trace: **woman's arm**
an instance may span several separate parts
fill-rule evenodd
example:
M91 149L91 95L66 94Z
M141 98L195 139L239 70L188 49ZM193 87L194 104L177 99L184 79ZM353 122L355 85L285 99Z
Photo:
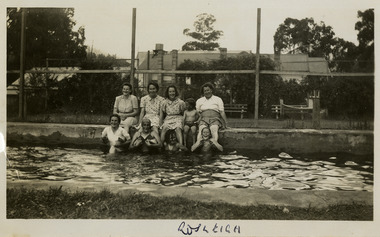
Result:
M153 147L161 147L162 145L162 143L160 137L154 132L152 133L151 133L155 138L157 142L157 144L150 144L149 142L145 143L148 145L146 146Z
M183 125L184 127L185 123L187 115L186 110L183 114Z
M161 106L163 107L159 110L159 126L161 127L163 123L164 117L164 111L163 111L165 108L165 106Z
M139 145L135 144L135 143L137 139L140 135L140 132L136 132L133 137L130 144L129 148L131 149L136 147Z
M197 142L193 144L191 148L192 153L193 152L201 146L201 141L199 140L197 141L195 141Z
M142 107L140 113L138 125L140 126L143 118L145 114L145 109L146 108Z
M117 96L114 103L113 112L113 114L118 114L118 105L119 99L118 101Z

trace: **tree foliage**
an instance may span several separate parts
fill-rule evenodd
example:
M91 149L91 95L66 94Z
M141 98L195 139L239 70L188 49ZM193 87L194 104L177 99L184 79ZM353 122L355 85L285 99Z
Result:
M37 67L42 67L46 66L45 58L74 59L80 61L86 57L85 34L85 30L81 27L76 31L74 30L75 22L73 19L74 13L74 8L25 8L26 14L26 28L25 32L26 42L25 56L26 60L25 65L26 69ZM7 8L7 70L19 69L20 65L20 61L19 57L20 53L21 23L21 10L14 8ZM73 66L71 61L70 65L66 66Z
M68 110L74 113L84 113L107 114L111 114L113 109L113 104L115 100L115 97L121 94L122 83L127 81L125 76L124 78L121 74L115 73L107 73L103 74L97 73L92 74L77 74L72 77L65 79L58 84L59 90L57 97L60 102L61 108L63 110ZM112 70L116 60L115 56L106 56L101 54L99 55L95 55L89 60L82 62L82 70L88 70L100 69L103 70Z
M223 35L223 31L215 30L213 25L217 19L211 14L204 13L197 15L197 19L194 24L195 31L192 31L188 28L184 29L183 34L187 36L191 37L196 40L185 43L182 47L182 50L186 51L199 50L213 50L219 47L219 43L215 42Z
M374 70L374 9L369 9L363 12L358 11L358 18L360 19L355 25L355 30L359 30L357 37L359 42L357 59L359 60L358 70L362 71L366 71L373 72Z
M301 20L290 18L286 18L283 24L279 26L274 36L274 48L275 52L288 53L296 54L299 53L305 53L315 57L323 57L327 58L331 52L333 47L335 44L334 37L335 33L332 31L332 27L326 25L322 22L318 24L314 22L313 18L306 18Z

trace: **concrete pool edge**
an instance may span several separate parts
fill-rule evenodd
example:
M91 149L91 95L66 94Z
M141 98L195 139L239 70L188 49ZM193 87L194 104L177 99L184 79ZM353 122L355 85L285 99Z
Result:
M369 205L373 206L373 192L357 191L301 190L277 190L255 189L232 189L226 188L222 189L194 187L168 187L150 184L144 184L128 185L121 183L115 183L103 184L92 182L49 181L41 180L36 180L32 182L25 180L7 180L7 188L20 188L45 190L51 188L58 188L62 185L62 190L70 192L83 191L87 191L91 192L96 191L108 190L114 193L128 194L131 193L143 193L158 197L171 196L178 196L197 201L208 202L223 202L238 205L270 205L282 207L319 208L327 207L331 205L344 204L356 204Z
M247 128L230 128L220 132L220 143L227 149L247 149L259 151L282 151L290 153L345 152L361 155L374 155L374 132L369 130L325 130L303 129L269 129ZM7 122L7 142L30 142L46 144L75 144L100 145L100 134L106 125L68 124L36 123Z

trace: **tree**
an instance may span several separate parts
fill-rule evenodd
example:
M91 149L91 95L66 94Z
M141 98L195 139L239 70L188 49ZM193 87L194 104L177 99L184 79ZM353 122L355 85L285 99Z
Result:
M183 34L192 37L197 41L191 41L186 43L182 46L182 50L186 51L201 50L213 50L219 47L219 43L215 42L223 35L223 31L215 30L213 26L216 20L214 16L206 13L201 14L197 15L197 19L194 23L195 31L191 32L189 28L184 29Z
M74 8L26 8L26 28L25 32L26 42L26 59L25 66L27 70L34 67L45 67L45 58L74 59L80 61L86 57L86 46L84 45L85 37L85 30L81 27L76 31L72 30L76 23L73 19L74 13ZM7 69L12 70L19 69L20 63L19 59L20 51L21 19L21 10L14 8L7 8ZM7 75L7 84L12 83L18 76L17 74L14 76ZM71 65L59 65L62 66L73 66L71 61Z
M369 9L363 12L358 11L358 17L360 20L355 25L355 30L358 30L359 32L357 36L359 42L358 51L358 56L357 58L359 62L358 70L362 71L366 71L373 72L374 70L374 9Z
M291 18L286 18L283 24L278 27L274 36L274 52L297 54L295 53L305 53L310 56L319 57L323 57L328 58L330 54L335 43L334 36L335 34L330 26L327 26L322 22L318 24L314 22L313 18L307 18L300 20L295 19Z

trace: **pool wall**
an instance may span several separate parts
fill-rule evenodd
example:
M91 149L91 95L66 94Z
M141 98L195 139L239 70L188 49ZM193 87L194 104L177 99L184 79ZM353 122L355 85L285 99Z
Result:
M237 128L230 128L220 132L220 143L227 149L248 149L256 151L270 151L296 153L338 152L347 152L360 155L374 154L374 136L373 131L363 130L324 130L302 129L261 129L249 128L245 129ZM7 122L7 142L10 143L16 142L52 144L75 144L79 145L84 144L92 145L101 144L100 139L101 133L105 126L101 125L67 124L33 123L29 123Z

